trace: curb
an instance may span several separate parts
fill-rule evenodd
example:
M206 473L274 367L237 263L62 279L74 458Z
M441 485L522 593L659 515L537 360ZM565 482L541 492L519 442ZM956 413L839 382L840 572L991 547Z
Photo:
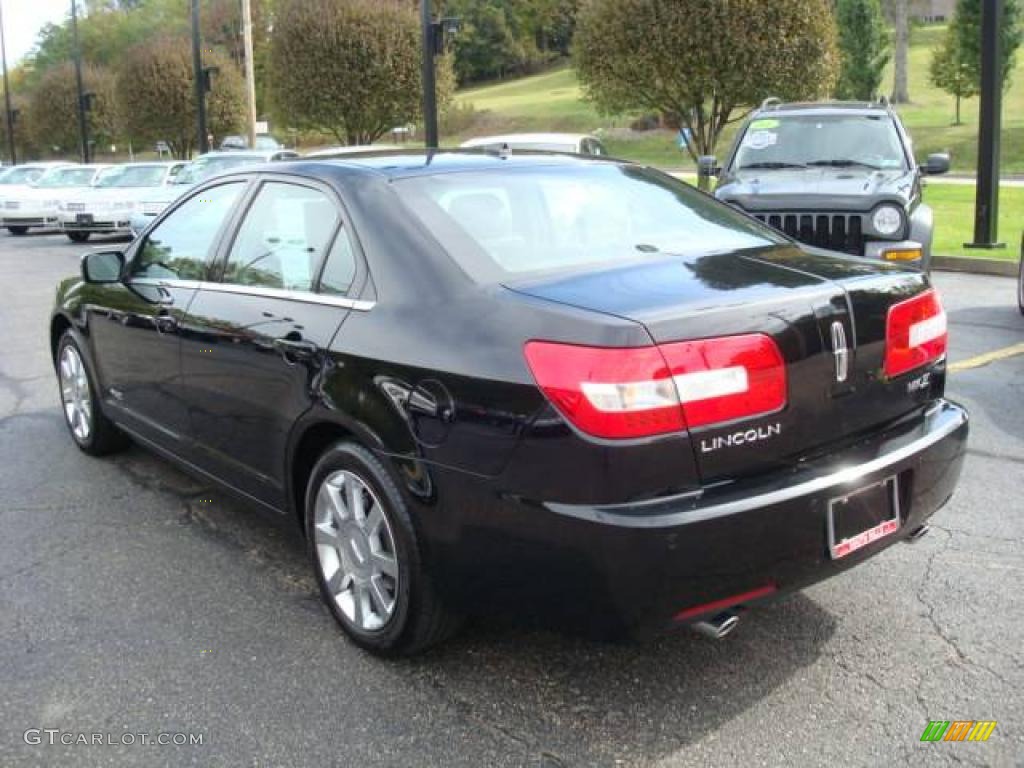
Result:
M1008 277L1017 277L1019 268L1018 261L978 258L941 256L933 255L931 266L934 270Z

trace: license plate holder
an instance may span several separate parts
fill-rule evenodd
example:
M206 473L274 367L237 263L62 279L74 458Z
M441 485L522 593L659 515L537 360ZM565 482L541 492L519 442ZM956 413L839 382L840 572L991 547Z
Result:
M830 555L834 559L840 559L899 531L901 522L900 513L898 476L893 476L830 500L828 511L828 534Z
M92 224L94 220L93 218L93 214L89 213L78 213L76 216L76 223L83 224Z

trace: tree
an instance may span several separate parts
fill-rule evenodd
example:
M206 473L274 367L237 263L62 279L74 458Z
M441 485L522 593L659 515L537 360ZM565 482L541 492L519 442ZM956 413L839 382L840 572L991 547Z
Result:
M933 83L955 97L956 103L955 125L961 124L961 100L977 95L981 90L981 0L958 0L955 16L949 25L941 45L934 50L930 67L930 76ZM1004 0L1004 15L999 27L1002 38L1002 58L1000 65L1003 88L1008 88L1015 63L1015 54L1022 41L1022 31L1020 21L1020 9L1017 0Z
M394 126L415 120L421 112L421 44L418 17L414 4L405 0L282 0L278 3L271 44L268 83L274 111L295 127L313 129L333 135L340 142L348 144L370 144ZM450 99L454 80L450 61L446 57L440 61L438 76L438 104L443 107Z
M27 116L35 145L64 154L77 154L80 146L78 114L78 94L73 63L68 62L54 67L42 74L29 99ZM121 133L115 91L115 76L106 67L84 64L82 70L84 91L92 94L91 108L87 115L90 138L100 147L115 141Z
M954 22L951 26L956 28L962 61L973 82L977 84L977 90L980 90L981 74L981 28L982 0L958 0ZM1003 9L1003 18L999 26L1002 39L1000 68L1004 90L1009 87L1012 72L1014 68L1016 51L1022 40L1022 31L1020 21L1020 7L1017 0L1004 0Z
M892 102L898 104L910 103L908 70L910 38L911 34L909 0L890 0L893 22L895 30L894 86L892 96Z
M460 83L468 83L493 78L500 78L521 68L528 56L522 42L517 39L509 23L505 8L495 0L463 0L451 4L448 10L460 18L462 25L455 40L455 72Z
M196 115L191 43L185 38L163 38L137 46L127 53L117 79L117 92L127 134L134 140L146 142L166 141L175 157L186 159L190 157L196 143ZM242 77L229 58L215 51L206 51L204 55L204 66L218 68L213 77L212 90L207 96L207 121L209 131L216 136L239 132L244 122L245 100Z
M961 100L978 94L977 85L973 79L969 68L963 58L963 53L956 21L954 20L948 27L941 43L933 52L930 67L930 78L933 84L955 97L955 116L954 125L961 125Z
M587 96L606 114L636 110L654 111L679 120L692 134L691 156L712 154L725 125L741 118L736 111L753 106L770 95L791 99L820 97L832 90L837 74L836 30L829 0L588 0L581 6L575 37L576 66Z
M889 39L879 0L838 0L836 8L839 47L841 62L840 76L836 93L842 99L871 100L878 94L884 69L889 60Z

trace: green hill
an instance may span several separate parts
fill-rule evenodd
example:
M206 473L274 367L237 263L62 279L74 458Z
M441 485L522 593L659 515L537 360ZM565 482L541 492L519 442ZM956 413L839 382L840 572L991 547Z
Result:
M689 160L678 151L672 131L630 131L629 126L634 116L603 117L585 100L572 68L564 67L538 75L462 91L457 94L457 101L463 105L472 104L473 112L446 140L450 142L489 133L539 130L546 131L601 132L613 155L670 168L682 168L689 165ZM898 108L915 141L915 149L921 159L930 152L951 151L955 171L972 171L976 160L977 99L965 100L962 109L964 125L953 127L954 100L928 82L928 68L932 49L938 44L945 29L945 25L930 25L914 29L910 59L910 85L912 104ZM1005 173L1024 174L1024 64L1018 63L1011 86L1005 97L1003 132L1003 169ZM730 131L718 146L718 155L724 154L731 139ZM891 90L892 68L886 75L886 90Z

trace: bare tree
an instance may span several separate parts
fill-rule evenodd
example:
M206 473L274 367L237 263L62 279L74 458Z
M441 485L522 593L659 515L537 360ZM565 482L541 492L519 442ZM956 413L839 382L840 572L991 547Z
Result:
M909 0L890 0L890 8L895 29L894 52L894 87L891 99L893 103L903 104L910 102L908 83L908 56L910 40Z

